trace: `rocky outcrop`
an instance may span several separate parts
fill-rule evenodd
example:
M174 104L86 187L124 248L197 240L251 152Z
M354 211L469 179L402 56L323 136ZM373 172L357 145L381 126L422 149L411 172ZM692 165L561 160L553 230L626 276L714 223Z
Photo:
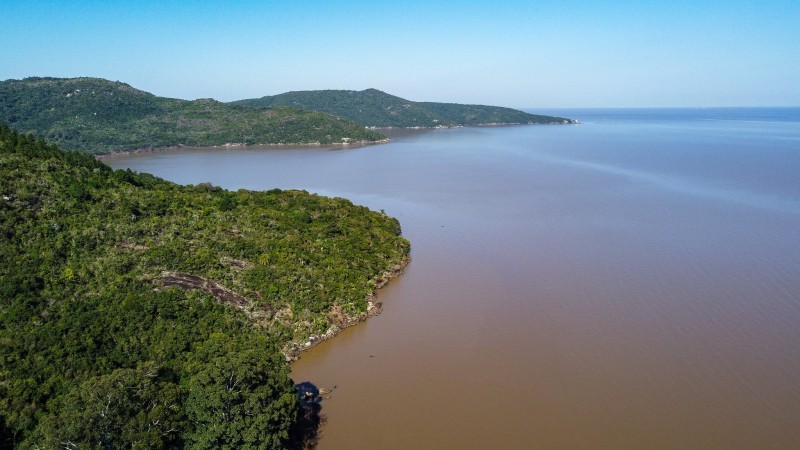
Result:
M336 303L326 315L329 325L328 329L322 335L312 335L300 342L292 341L282 351L289 362L299 359L300 352L309 349L333 337L345 329L360 323L373 316L380 314L383 310L382 303L377 301L377 290L383 287L391 280L401 275L410 261L410 256L406 256L406 258L378 276L373 280L375 289L367 298L367 308L365 312L349 315Z
M205 279L199 276L186 273L165 271L156 279L156 283L164 287L176 287L187 290L197 289L206 292L224 304L228 304L243 312L258 325L268 327L280 322L289 327L294 316L291 309L288 305L282 309L276 310L270 310L258 307L249 299L213 281ZM288 362L298 359L300 352L311 348L333 337L345 329L360 323L373 316L380 314L383 310L381 302L377 302L377 290L381 288L394 278L402 274L410 260L410 255L372 280L375 289L366 299L367 304L366 311L354 314L349 313L338 304L334 304L325 316L329 326L323 334L313 334L298 341L297 339L289 343L284 347L283 352ZM225 262L236 268L246 267L248 263L243 261L228 259Z
M188 290L197 289L207 292L221 302L232 305L238 309L243 310L249 307L251 303L248 299L212 281L207 280L199 276L178 272L163 272L157 281L163 286L168 287L173 286Z

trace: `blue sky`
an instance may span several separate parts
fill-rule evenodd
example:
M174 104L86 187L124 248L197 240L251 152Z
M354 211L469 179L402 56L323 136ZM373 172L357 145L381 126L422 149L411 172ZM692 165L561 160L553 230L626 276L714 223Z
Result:
M209 97L225 101L275 94L291 90L376 88L413 100L492 104L521 107L800 106L800 1L687 1L649 2L519 1L489 2L310 0L213 2L209 1L64 1L5 0L0 18L0 79L34 76L92 76L122 81L157 95L188 99Z

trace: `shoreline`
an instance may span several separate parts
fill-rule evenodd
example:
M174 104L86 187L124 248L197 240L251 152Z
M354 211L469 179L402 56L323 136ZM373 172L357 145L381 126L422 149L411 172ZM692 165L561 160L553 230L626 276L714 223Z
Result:
M409 252L397 262L373 278L374 288L366 297L367 305L366 311L349 315L335 304L324 314L330 326L321 334L309 334L300 341L292 340L286 343L281 352L289 364L299 359L302 352L310 349L334 337L346 329L365 321L369 318L380 314L383 310L381 302L377 301L378 291L389 282L403 274L411 260L411 256ZM316 143L286 144L256 144L228 143L220 145L198 147L181 144L161 147L145 147L129 150L124 150L92 155L98 160L114 157L184 149L203 148L225 149L230 148L246 149L255 147L308 149L321 147L340 148L356 148L387 143L392 139L387 138L379 141L356 141L326 144ZM185 289L201 289L217 297L220 302L232 304L235 308L241 311L250 319L260 323L264 318L263 314L255 313L250 307L251 302L222 286L207 280L194 280L191 274L166 272L162 274L160 284L167 286L175 286ZM218 298L220 292L236 297L235 301L225 298ZM270 326L261 322L262 326Z
M260 144L228 143L216 145L194 145L180 144L165 146L155 146L141 147L125 150L116 150L108 152L94 154L95 159L100 160L121 156L194 148L218 148L223 149L238 148L245 149L257 147L278 148L295 148L299 149L325 147L340 148L359 147L383 144L390 142L390 137L376 141L358 141L323 143L316 142L302 143L272 143ZM422 126L404 127L382 126L369 126L365 128L372 130L424 130L447 129L475 127L501 127L535 125L580 125L581 121L574 119L566 119L562 121L542 123L538 122L522 123L486 123L467 125L440 125L429 127Z
M446 129L480 127L506 127L517 126L540 125L578 125L582 123L576 119L565 119L560 121L546 122L511 122L505 123L501 122L493 123L485 123L462 125L447 125L425 126L409 126L405 127L387 126L371 126L365 127L371 130L425 130Z
M326 315L330 323L329 328L321 335L311 335L301 343L289 342L282 352L289 364L298 360L303 352L313 348L321 343L331 339L346 329L359 324L372 317L379 315L383 311L382 303L377 301L378 291L393 279L397 278L404 273L405 269L411 261L411 257L408 253L403 259L376 278L375 287L367 299L368 305L367 310L352 316L347 316L335 304Z
M281 148L295 148L299 149L306 148L331 147L335 148L340 147L345 148L354 147L354 148L388 143L391 139L388 138L377 141L359 141L324 143L315 142L307 143L279 143L257 144L231 143L227 143L219 145L193 145L179 144L167 146L158 146L142 147L126 150L118 150L91 155L96 159L101 161L108 158L138 154L155 153L164 151L197 148L201 148L230 149L234 148L241 149L248 149L256 147Z

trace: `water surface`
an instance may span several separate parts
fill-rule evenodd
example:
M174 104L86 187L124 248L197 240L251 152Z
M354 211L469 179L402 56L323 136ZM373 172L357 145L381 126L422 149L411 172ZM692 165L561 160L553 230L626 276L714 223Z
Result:
M346 149L192 149L106 159L110 166L148 172L185 185L208 181L230 189L298 188L326 195L341 196L398 217L412 246L412 262L405 275L381 290L384 313L309 351L293 367L294 380L339 387L322 406L329 419L320 448L705 448L719 447L797 448L800 442L800 210L800 109L670 109L553 111L559 115L581 119L582 125L469 128L395 133L390 144Z

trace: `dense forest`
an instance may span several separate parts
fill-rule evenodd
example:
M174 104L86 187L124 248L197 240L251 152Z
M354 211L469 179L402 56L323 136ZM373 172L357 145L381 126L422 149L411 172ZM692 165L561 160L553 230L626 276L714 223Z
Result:
M136 89L124 83L94 78L34 78L0 81L0 119L20 132L29 133L58 145L63 149L92 153L106 153L114 151L185 145L190 146L210 146L230 143L257 144L341 143L345 139L354 142L384 140L384 136L355 123L320 112L302 111L292 108L280 107L257 110L206 99L191 101L159 97Z
M515 109L492 106L423 102L415 102L391 95L375 89L368 89L361 91L335 90L303 91L290 92L273 96L236 101L234 104L260 108L282 106L328 113L371 127L426 127L449 126L468 126L498 124L566 124L574 122L567 118L529 114Z
M377 283L407 258L409 247L395 219L340 198L324 198L301 191L231 192L208 184L180 186L146 174L112 170L85 153L61 151L55 146L0 124L0 447L41 448L281 448L290 444L299 409L294 383L289 377L286 353L365 314ZM132 90L125 85L101 83L115 93ZM142 112L158 102L141 101ZM149 96L132 91L129 100ZM131 123L123 115L119 123Z

